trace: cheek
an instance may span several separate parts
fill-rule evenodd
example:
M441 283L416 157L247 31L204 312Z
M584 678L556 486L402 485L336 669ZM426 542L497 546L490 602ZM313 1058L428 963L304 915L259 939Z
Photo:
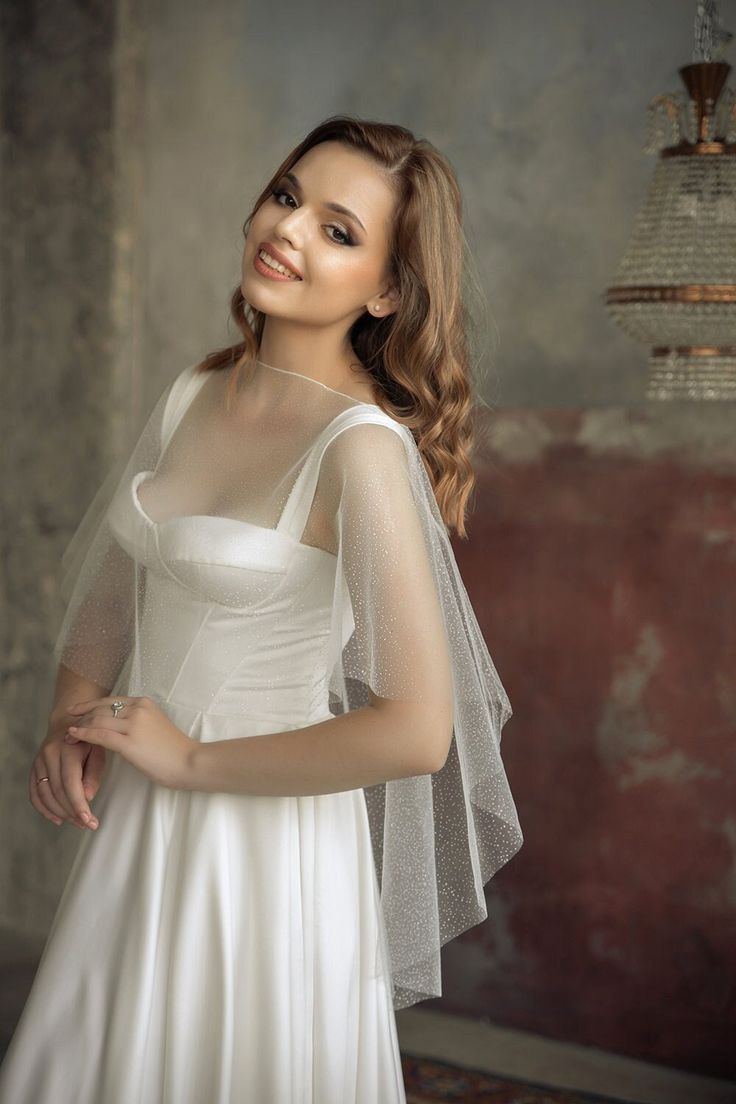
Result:
M366 259L364 254L349 246L327 247L311 254L309 258L309 271L310 283L323 289L329 288L334 295L345 300L358 300L374 292L376 285L375 266Z
M367 256L364 248L331 244L320 227L310 227L304 233L304 253L307 280L303 289L305 293L323 294L329 292L332 303L339 302L353 304L373 294L380 281L380 264L372 257ZM245 266L246 258L251 259L257 242L272 236L279 221L278 210L271 211L267 200L254 215L243 243L242 261Z
M268 208L268 201L266 201L255 214L252 219L247 232L247 237L243 236L243 241L244 247L254 247L257 242L268 237L273 228L274 220L268 217L267 206Z

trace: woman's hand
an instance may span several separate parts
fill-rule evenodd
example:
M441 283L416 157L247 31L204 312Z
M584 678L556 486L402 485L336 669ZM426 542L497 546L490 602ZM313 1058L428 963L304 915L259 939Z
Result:
M99 787L106 761L106 753L102 747L92 747L86 744L68 745L64 740L65 730L72 719L66 711L51 714L47 734L32 763L29 779L29 798L34 808L47 819L58 825L67 820L81 828L96 828L97 821L89 806Z
M190 766L193 741L178 728L151 698L145 697L106 696L77 703L66 710L73 718L65 739L69 743L81 741L117 752L152 781L169 788L188 789L191 775ZM123 701L124 707L115 717L110 706L114 700Z

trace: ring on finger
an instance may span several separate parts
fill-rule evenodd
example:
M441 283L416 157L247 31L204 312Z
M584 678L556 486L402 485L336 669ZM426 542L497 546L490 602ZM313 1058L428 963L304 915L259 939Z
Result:
M42 782L50 782L49 776L43 776L35 780L38 787ZM65 817L69 815L67 810L63 810L63 816ZM58 818L59 814L55 813L53 810L49 810ZM51 793L52 799L54 798L53 792Z

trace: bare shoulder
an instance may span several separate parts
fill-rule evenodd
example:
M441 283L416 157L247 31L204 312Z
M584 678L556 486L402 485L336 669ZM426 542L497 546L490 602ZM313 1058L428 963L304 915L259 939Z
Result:
M343 474L353 472L367 476L372 473L387 477L407 467L407 440L411 435L409 430L377 407L367 415L362 410L359 418L340 426L327 444L323 457L323 466L328 473Z

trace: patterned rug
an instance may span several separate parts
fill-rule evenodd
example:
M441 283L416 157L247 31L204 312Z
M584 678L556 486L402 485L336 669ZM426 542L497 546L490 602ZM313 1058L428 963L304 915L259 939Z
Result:
M526 1082L459 1067L437 1060L402 1053L402 1066L406 1092L407 1104L486 1104L621 1104L620 1100L605 1096Z

